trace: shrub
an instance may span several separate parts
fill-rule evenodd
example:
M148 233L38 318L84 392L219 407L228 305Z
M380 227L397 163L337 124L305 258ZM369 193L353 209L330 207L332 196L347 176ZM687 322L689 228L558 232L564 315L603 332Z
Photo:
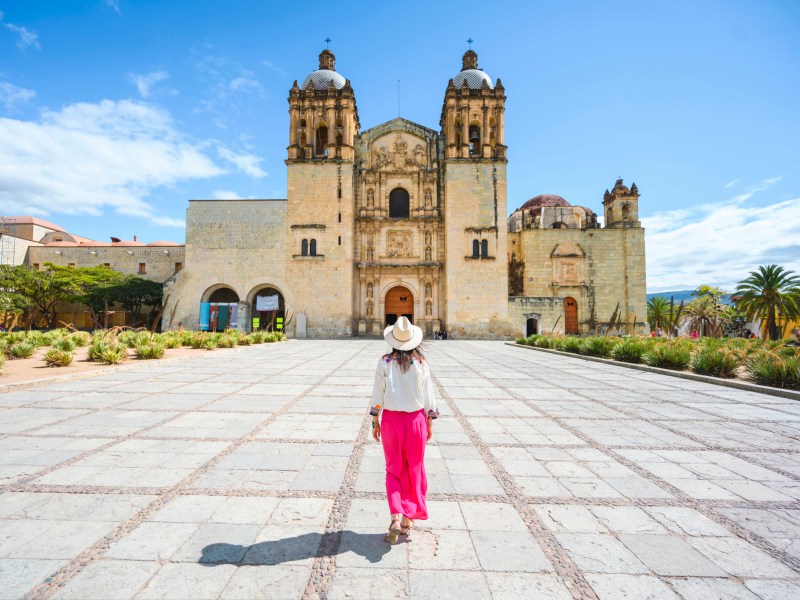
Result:
M182 344L182 340L180 336L172 334L166 335L161 335L160 340L166 348L171 349L179 348Z
M527 339L525 338L516 338L516 343L522 345L527 345Z
M212 350L217 348L218 342L217 338L213 336L205 336L198 347L207 350Z
M155 340L136 345L134 348L136 357L143 360L158 359L163 358L165 351L165 346L159 341Z
M582 339L575 337L564 337L560 349L566 352L575 353L580 353L582 345Z
M83 331L79 331L71 335L69 339L73 342L76 347L84 347L88 345L92 340L92 336L87 332Z
M189 331L180 331L179 336L180 341L182 346L193 346L193 341L195 336L195 332Z
M585 355L599 357L610 357L614 348L619 342L618 338L602 337L591 337L582 341L580 345L580 353Z
M207 337L207 336L204 332L194 333L190 341L190 344L193 349L199 349L203 347L203 343Z
M248 335L248 339L249 339L251 344L262 344L263 342L263 337L261 333L262 332L254 332Z
M114 344L105 347L101 353L99 361L105 364L120 364L127 356L127 350L122 346Z
M3 369L6 361L6 356L4 353L0 353L0 372Z
M70 353L74 351L76 347L75 343L72 339L68 338L61 338L52 344L53 349L59 350Z
M698 348L691 356L690 364L691 370L699 374L710 375L720 377L735 377L737 368L740 366L740 360L734 352L711 344L710 346Z
M10 355L15 358L30 358L34 353L36 348L34 344L30 342L18 342L9 347L9 351Z
M684 370L688 367L691 357L691 351L682 344L677 342L672 344L656 344L642 355L642 359L647 365L675 370Z
M68 366L72 363L74 356L74 352L60 349L53 347L45 353L44 358L47 365L53 367L64 367Z
M237 335L237 340L239 345L248 346L252 343L251 342L250 338L247 334L243 332L239 332Z
M646 343L636 339L627 339L614 346L611 353L614 359L624 362L633 363L637 364L642 362L642 357L648 348Z
M756 382L766 385L789 388L800 388L800 359L794 358L783 358L773 352L764 351L751 355L745 362L745 366L748 372Z
M783 358L792 358L800 356L800 347L784 346L776 349L775 352L778 355Z
M238 340L229 334L224 334L226 335L221 336L217 342L217 346L221 348L231 348L237 345Z

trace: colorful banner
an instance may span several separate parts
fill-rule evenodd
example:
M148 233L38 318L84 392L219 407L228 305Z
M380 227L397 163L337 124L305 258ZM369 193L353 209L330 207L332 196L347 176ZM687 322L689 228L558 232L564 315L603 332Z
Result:
M266 311L279 310L279 295L273 295L269 296L256 296L256 310L260 312L261 311Z
M201 331L208 331L210 324L210 303L206 302L200 302L200 315L199 322Z

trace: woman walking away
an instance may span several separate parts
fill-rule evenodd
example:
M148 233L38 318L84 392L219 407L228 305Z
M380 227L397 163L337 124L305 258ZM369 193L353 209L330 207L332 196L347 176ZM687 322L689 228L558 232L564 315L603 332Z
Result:
M406 317L400 317L395 324L384 329L384 337L393 350L378 361L371 403L373 438L382 442L386 466L386 489L391 519L389 530L384 539L388 544L396 544L400 535L408 536L414 520L426 520L428 516L426 503L427 481L424 465L424 455L427 442L432 437L432 421L439 415L434 396L429 366L420 348L423 335L421 328L412 325Z

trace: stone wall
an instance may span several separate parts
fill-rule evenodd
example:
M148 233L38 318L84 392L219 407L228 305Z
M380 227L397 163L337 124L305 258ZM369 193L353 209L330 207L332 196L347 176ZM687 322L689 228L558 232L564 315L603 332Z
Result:
M0 233L0 264L18 265L25 264L30 264L27 260L28 253L30 248L42 246L37 242L19 237L15 237L11 235Z
M527 322L530 318L537 320L535 333L564 334L563 299L555 297L521 297L509 297L508 302L509 317L514 325L514 337L527 337Z
M354 295L353 225L354 221L353 166L351 161L323 160L288 162L288 189L286 217L286 246L284 250L285 273L295 291L293 312L307 315L307 337L328 337L351 336L355 327L353 306L357 304ZM315 240L317 256L302 256L302 239Z
M176 328L179 324L186 329L199 329L199 315L200 303L207 300L213 290L228 286L238 294L240 302L240 328L249 329L249 305L256 292L263 287L274 287L282 293L288 312L295 312L292 293L286 281L284 260L286 200L191 200L187 213L186 267L166 282L165 291L169 296L162 323L163 329Z
M26 264L43 266L47 262L60 266L91 267L106 264L115 270L123 273L136 275L155 281L164 281L176 272L176 264L185 265L185 250L183 246L41 246L29 247ZM140 266L144 262L144 272L140 272Z
M506 250L507 239L506 222L506 164L500 161L476 160L450 160L445 163L445 183L444 222L446 243L445 258L446 329L452 338L463 337L485 339L511 337L513 329L508 317L508 274ZM474 240L488 242L488 258L472 258Z
M578 303L578 318L581 333L592 333L603 330L617 308L623 322L633 324L636 333L644 333L646 326L646 288L644 228L625 228L621 229L526 229L509 235L509 252L524 263L523 279L524 297L573 297ZM514 322L517 329L524 328L524 324L517 315Z

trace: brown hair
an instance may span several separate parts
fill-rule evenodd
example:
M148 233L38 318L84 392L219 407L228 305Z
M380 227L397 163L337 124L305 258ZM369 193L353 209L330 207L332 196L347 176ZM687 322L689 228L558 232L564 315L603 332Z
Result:
M415 359L421 362L425 362L425 357L423 353L422 345L421 344L414 349L406 351L394 349L391 353L385 355L385 358L396 360L400 367L401 372L405 373L410 367L414 359Z

